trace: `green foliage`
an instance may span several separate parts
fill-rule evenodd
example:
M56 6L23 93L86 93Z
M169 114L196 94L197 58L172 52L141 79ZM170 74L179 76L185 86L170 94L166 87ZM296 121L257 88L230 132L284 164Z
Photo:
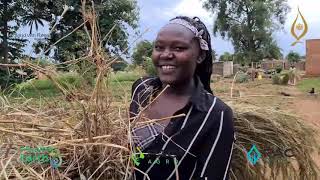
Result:
M11 69L13 68L7 69L1 69L0 67L0 90L2 90L10 87L11 85L20 83L26 80L33 78L34 76L31 74L34 72L30 69L22 69L24 70L17 69ZM20 71L27 74L26 75L22 75L18 73Z
M236 77L236 81L234 82L239 83L243 83L248 82L250 78L248 74L247 76L247 74L243 72L239 72Z
M320 94L320 78L318 77L316 78L312 78L304 79L298 82L297 86L299 90L300 89L303 92L308 92L313 88L315 88L316 93Z
M136 29L138 22L138 9L136 0L111 0L107 1L94 1L96 13L102 18L98 18L99 32L101 33L102 43L102 47L106 48L108 53L119 54L128 47L128 36L127 29L130 28ZM48 12L43 14L52 16L59 17L64 10L64 5L68 6L66 13L57 26L58 31L54 31L50 34L50 38L45 41L47 42L39 42L33 46L39 52L43 51L47 47L66 35L83 23L83 19L81 11L81 1L77 0L70 0L66 1L62 0L55 0ZM59 43L55 45L54 58L58 61L62 62L73 59L76 59L83 56L83 54L87 52L87 48L90 41L88 36L84 28L80 28L74 33L73 33L64 39ZM50 21L50 29L55 25L56 20ZM91 1L87 1L86 7L91 9ZM85 26L88 31L92 31L91 30L88 22ZM108 32L114 27L112 33ZM109 33L110 36L103 38Z
M301 57L300 57L299 53L291 51L290 51L287 56L288 57L286 57L288 61L292 63L299 62Z
M276 73L281 73L281 72L283 69L281 65L278 65L275 70L276 70Z
M272 80L273 84L286 85L288 84L289 78L289 71L283 71L280 73L276 74L272 76Z
M111 68L115 71L124 71L128 65L128 63L121 58L120 59L116 61L116 62L111 65Z
M276 74L272 76L272 83L275 84L280 84L280 78L279 74Z
M115 73L113 73L111 74L110 81L113 82L119 82L130 81L134 81L138 79L138 78L142 76L142 74L140 72L136 71L124 72L126 71L119 71Z
M276 59L282 59L283 57L283 55L280 48L278 46L275 41L270 42L272 43L267 43L264 48L263 51L263 56L264 58L273 59L271 58Z
M151 58L147 57L144 57L145 61L144 62L144 68L146 72L149 76L156 76L157 74L157 73L156 69L153 63Z
M31 80L16 85L16 86L14 90L14 94L21 94L27 97L37 97L41 95L46 96L55 96L59 94L60 93L58 89L52 81L48 79L43 79L39 80L35 79L31 79ZM84 80L79 74L75 73L63 73L61 74L60 74L54 78L61 86L69 90L75 89L78 88L83 87Z
M22 4L23 1L11 0L6 0L4 1L0 1L0 57L0 63L8 63L13 62L13 60L17 58L22 57L23 49L22 49L26 44L27 40L19 38L16 33L20 26L21 22L21 17L23 17L26 13L25 9ZM16 23L11 23L14 22Z
M217 11L217 17L214 24L213 34L220 33L223 38L231 39L236 53L243 53L243 55L249 62L254 61L258 61L264 58L264 56L279 56L279 49L273 40L272 34L284 24L286 15L289 11L289 7L285 0L270 0L248 1L218 0L210 1L212 0L206 0L204 4L205 8L210 11L216 13Z
M233 59L233 55L228 52L224 52L224 54L220 56L219 61L232 61Z
M153 48L153 44L150 42L146 40L142 40L144 41L139 42L136 46L133 51L132 58L134 66L135 65L142 65L144 60L144 56L149 57L151 57Z
M70 67L70 70L77 73L84 78L85 84L87 84L93 86L94 84L95 79L96 75L96 66L89 61L85 60L80 62L76 64L75 64Z

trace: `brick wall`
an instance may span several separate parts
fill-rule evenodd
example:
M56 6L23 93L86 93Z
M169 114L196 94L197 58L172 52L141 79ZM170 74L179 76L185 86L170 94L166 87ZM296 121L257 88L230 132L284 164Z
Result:
M320 76L320 39L313 39L311 40L307 40L306 43L306 75L313 76Z

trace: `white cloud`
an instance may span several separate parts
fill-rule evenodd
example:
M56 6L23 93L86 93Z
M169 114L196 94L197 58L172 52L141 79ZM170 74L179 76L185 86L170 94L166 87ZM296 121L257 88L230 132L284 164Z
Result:
M198 0L182 0L172 9L167 9L164 11L164 15L170 18L181 15L192 17L197 16L209 26L208 28L212 29L213 25L213 16L206 10L202 7L202 1Z

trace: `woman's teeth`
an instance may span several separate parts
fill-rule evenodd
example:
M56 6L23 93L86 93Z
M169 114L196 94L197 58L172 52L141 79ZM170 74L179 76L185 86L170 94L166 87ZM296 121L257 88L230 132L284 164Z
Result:
M177 67L173 66L161 66L162 69L166 70L171 69L175 69Z

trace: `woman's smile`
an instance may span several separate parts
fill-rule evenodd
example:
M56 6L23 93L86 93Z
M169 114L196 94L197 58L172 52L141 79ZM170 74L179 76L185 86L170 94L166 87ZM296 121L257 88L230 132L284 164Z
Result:
M177 67L176 66L168 65L161 65L163 66L159 66L159 71L163 74L172 74L176 71Z

